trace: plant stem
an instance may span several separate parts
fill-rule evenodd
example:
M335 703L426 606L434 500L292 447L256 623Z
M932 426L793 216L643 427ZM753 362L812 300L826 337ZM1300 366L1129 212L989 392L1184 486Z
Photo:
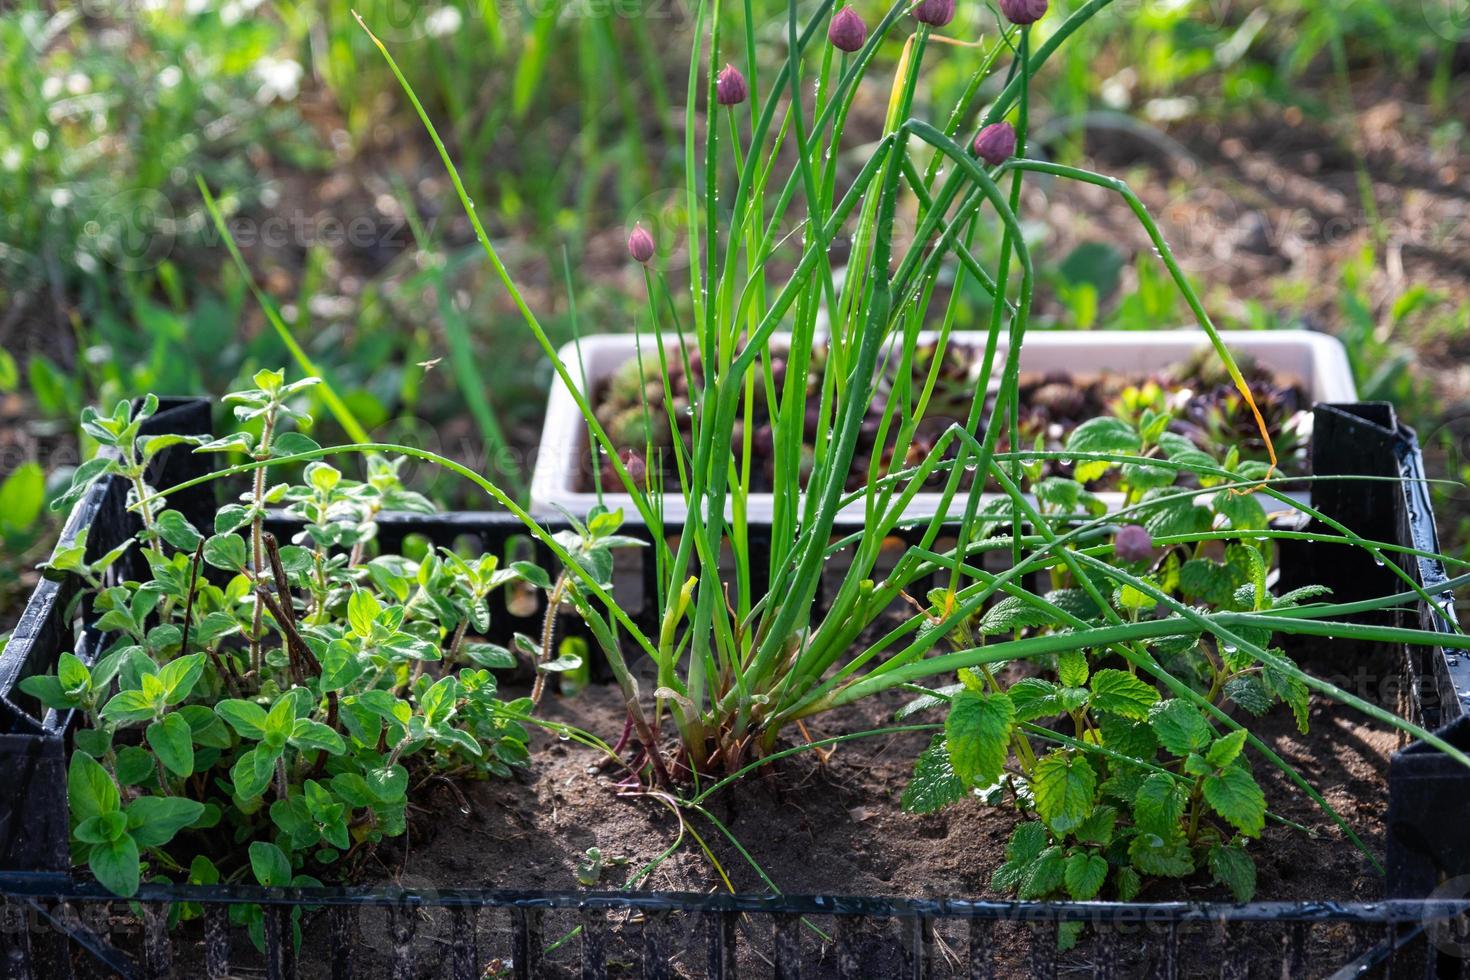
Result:
M539 668L549 659L550 647L554 639L555 622L568 581L567 572L563 571L558 577L548 597L547 606L543 620L540 643L536 661L536 673L531 694L533 705L538 706L543 696L546 682L547 672Z

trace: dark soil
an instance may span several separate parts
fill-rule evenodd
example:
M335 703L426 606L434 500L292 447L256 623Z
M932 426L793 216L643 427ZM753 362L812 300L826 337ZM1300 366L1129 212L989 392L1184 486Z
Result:
M437 790L425 801L405 846L386 846L377 854L383 879L409 887L442 886L579 889L578 866L589 846L600 849L605 866L596 889L625 888L636 871L657 863L638 888L658 891L767 893L766 878L784 893L1004 899L988 887L1017 816L970 799L931 816L904 813L898 800L929 733L913 731L844 743L825 764L809 752L788 758L712 798L707 816L685 812L681 844L664 861L658 858L681 840L681 821L658 798L618 788L621 773L604 767L599 752L547 737L526 780L475 783L462 791ZM1388 756L1398 745L1398 735L1330 703L1313 703L1310 735L1299 735L1287 711L1277 711L1255 726L1264 739L1324 794L1381 860ZM1280 774L1256 764L1273 813L1304 826L1304 831L1271 821L1252 849L1258 868L1258 899L1367 901L1382 896L1381 881L1329 818ZM622 710L612 688L595 687L573 698L552 701L544 713L612 741L622 727ZM1003 976L1031 976L1033 957L1051 952L1050 933L1033 938L1022 923L997 925L995 963ZM813 739L885 727L906 697L893 694L818 719L810 726ZM1314 975L1346 962L1368 939L1343 929L1317 928L1303 949ZM1285 929L1263 926L1241 928L1229 941L1268 975L1280 975ZM897 925L880 922L861 935L870 976L895 975L900 969ZM1186 881L1156 881L1145 888L1138 901L1231 901L1227 891L1200 876ZM968 953L968 924L939 921L935 971L942 976L962 974ZM677 976L703 976L703 935L696 922L672 925ZM1182 933L1182 966L1216 969L1225 939L1214 927ZM770 925L757 919L742 925L742 970L769 974ZM1126 941L1127 976L1157 967L1162 951L1162 929ZM613 960L637 968L641 940L637 919L614 917ZM832 975L832 946L808 931L803 942L806 976ZM503 913L483 913L480 928L498 934L480 941L503 955L509 949ZM1088 965L1098 954L1097 938L1090 930L1075 950L1061 956L1061 967ZM552 976L576 970L576 940L547 957ZM577 923L569 913L547 918L548 943ZM420 932L448 927L437 917ZM833 923L813 920L829 936Z
M1210 352L1154 374L1025 372L1018 377L1018 434L1020 447L1061 450L1068 435L1084 421L1113 412L1134 417L1142 405L1167 406L1177 415L1172 428L1209 452L1225 444L1238 446L1245 459L1269 458L1253 417L1234 384ZM680 491L679 470L670 463L674 438L670 415L686 453L692 452L691 389L704 384L699 353L693 352L687 370L681 356L669 356L667 384L656 357L630 362L594 388L593 409L635 479L652 467L650 481L673 493ZM953 342L944 349L928 408L899 460L896 433L903 419L896 414L880 447L878 440L896 385L891 375L881 378L862 424L846 488L855 491L865 484L875 455L884 471L920 465L947 429L967 421L984 349ZM1295 379L1278 375L1241 355L1241 367L1269 427L1285 473L1307 472L1306 448L1297 424L1311 403ZM752 492L771 492L774 480L774 436L768 401L758 393L751 417ZM821 426L819 352L808 380L804 460L811 459L810 437ZM913 366L910 398L916 402L927 381L936 348L932 345L918 349ZM787 361L779 352L771 357L771 372L777 392L784 383ZM1116 488L1117 470L1088 485L1096 491ZM745 424L736 422L731 449L739 454L744 446ZM620 482L610 460L603 460L602 485ZM1045 475L1070 475L1071 466L1048 461ZM938 491L947 480L941 470L925 486ZM594 489L590 465L582 474L584 493ZM990 393L979 430L994 410L995 394ZM1008 434L1001 435L998 450L1010 449Z

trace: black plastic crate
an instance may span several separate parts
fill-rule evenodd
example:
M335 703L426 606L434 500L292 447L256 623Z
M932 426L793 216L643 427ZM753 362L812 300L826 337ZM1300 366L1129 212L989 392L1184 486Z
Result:
M685 974L727 978L740 962L757 975L926 976L936 971L936 949L965 951L944 964L972 977L1014 967L996 959L997 930L1049 928L1061 921L1081 918L1099 927L1098 955L1086 968L1093 976L1194 975L1203 960L1223 976L1244 976L1247 964L1233 944L1244 936L1275 944L1273 976L1316 976L1311 951L1330 943L1340 976L1386 975L1397 966L1432 976L1462 975L1455 927L1470 909L1470 887L1427 900L1438 884L1470 872L1470 851L1458 838L1470 817L1470 773L1424 744L1410 745L1392 759L1389 776L1388 902L1227 904L1010 902L849 897L353 888L306 891L145 885L134 903L121 903L69 872L64 770L71 717L41 709L15 687L19 678L51 669L62 651L95 654L100 640L71 606L77 590L67 582L39 586L0 661L0 769L13 790L0 804L0 897L11 920L0 932L10 975L47 978L74 975L227 976L242 947L224 912L231 903L265 906L266 976L479 976L491 950L504 948L503 966L516 976L561 975L608 976L610 967L651 977ZM1438 546L1417 440L1385 403L1318 406L1312 453L1317 475L1397 477L1399 482L1328 480L1313 484L1314 506L1361 534L1433 552ZM1399 664L1409 687L1402 711L1461 745L1470 741L1470 664L1453 651L1376 647ZM379 536L384 548L398 548L409 534L503 553L523 539L535 558L549 563L551 556L509 513L470 512L433 515L382 515ZM1396 577L1350 546L1282 541L1282 576L1327 583L1341 602L1397 591ZM62 536L67 542L88 528L88 553L98 555L137 530L121 484L100 482L77 506ZM209 401L168 399L144 431L209 432ZM201 903L206 915L188 954L176 956L162 911L177 900ZM1423 603L1379 616L1380 620L1453 631L1449 595L1438 610ZM163 456L154 485L167 486L206 471L207 461L182 448ZM214 489L205 484L173 499L198 525L212 524ZM539 621L541 610L507 610L502 599L491 620L501 640ZM1402 555L1400 565L1436 597L1447 578L1438 562ZM288 916L298 907L318 908L300 964L289 940ZM1051 977L1059 969L1047 937L1037 938L1022 974ZM130 909L138 929L124 940L109 934L119 909ZM563 926L581 930L557 958L542 951ZM651 596L654 570L644 563L631 571ZM811 928L821 928L831 939L814 961ZM370 954L357 948L369 930L381 947ZM652 623L657 611L646 600L635 618ZM289 536L294 522L278 516L272 530ZM754 547L769 546L753 527ZM839 522L838 535L861 528Z

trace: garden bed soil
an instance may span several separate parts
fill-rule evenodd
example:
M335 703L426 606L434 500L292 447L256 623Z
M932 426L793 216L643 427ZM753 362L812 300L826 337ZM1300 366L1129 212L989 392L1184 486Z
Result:
M1018 376L1019 432L1021 448L1062 449L1068 435L1082 422L1117 411L1126 402L1167 403L1177 416L1171 428L1207 451L1225 441L1239 446L1247 459L1268 459L1255 422L1233 382L1207 347L1202 353L1156 373L1025 371ZM624 461L637 474L651 464L665 491L680 490L678 470L667 463L673 442L668 418L671 411L687 451L691 440L690 376L696 387L704 382L699 355L691 352L687 372L682 356L669 357L667 391L657 359L648 354L642 366L635 360L593 386L592 408ZM951 342L946 349L926 415L917 426L904 459L895 461L892 434L882 447L876 446L892 382L884 379L862 425L846 489L855 490L866 484L873 455L880 454L884 468L918 465L948 428L965 422L984 350L968 343ZM1240 366L1273 433L1285 475L1304 473L1309 469L1301 423L1311 401L1297 380L1264 367L1248 355L1239 355ZM770 493L774 482L774 439L766 400L758 395L751 414L752 492ZM912 374L915 392L923 389L935 350L932 344L919 352L930 360L916 361ZM805 432L815 432L820 421L817 405L820 393L811 379ZM609 459L601 460L602 485L618 485L618 474ZM590 466L580 468L578 492L597 490ZM774 356L771 369L777 391L784 384L785 358ZM1071 466L1052 461L1045 464L1046 475L1070 476ZM1114 489L1116 472L1088 484L1095 491ZM737 453L744 437L744 426L738 422L733 436ZM946 482L941 472L925 486L936 490ZM995 391L987 396L986 417L994 410ZM1009 437L1002 434L997 450L1009 451ZM653 457L641 458L651 444Z
M929 816L903 813L898 801L930 733L910 732L844 742L825 764L809 752L790 757L714 796L706 807L749 855L749 861L710 819L688 812L684 843L638 886L641 890L764 893L769 890L752 861L786 894L877 895L930 898L1006 899L988 886L1016 820L1014 812L969 799ZM594 888L615 890L677 841L681 821L659 800L618 789L623 774L605 765L600 752L545 735L526 778L437 789L421 800L406 840L387 842L375 856L379 881L413 887L584 888L577 869L589 847L599 848L605 867ZM1389 756L1401 744L1397 733L1336 704L1313 699L1309 735L1298 734L1289 711L1279 707L1253 727L1326 798L1382 859ZM1273 813L1307 828L1306 832L1269 820L1261 839L1249 846L1258 866L1257 900L1370 901L1383 896L1381 877L1327 817L1282 775L1257 759L1255 766ZM596 685L573 698L549 698L543 715L613 741L622 727L621 701L614 688ZM817 739L886 727L908 696L894 693L818 718L808 728ZM1286 930L1264 925L1240 927L1232 946L1257 969L1280 973ZM1035 950L1028 925L1005 922L996 932L995 963L1000 976L1029 976ZM1345 939L1348 926L1312 929L1305 952L1315 974L1343 963L1364 938ZM1200 875L1185 881L1155 880L1136 900L1230 902L1229 892ZM942 977L964 968L969 927L960 920L938 920L935 970ZM898 925L891 923L863 939L877 977L898 973ZM742 952L753 975L769 974L770 926L763 916L744 923ZM675 933L676 976L703 976L703 934L690 922L682 948ZM1217 970L1221 937L1216 927L1191 926L1209 941L1184 940L1181 953ZM804 938L805 976L832 975L831 948L809 931ZM623 916L614 919L611 950L623 945L630 971L638 964L639 930ZM1161 944L1129 941L1124 953L1138 970L1158 965ZM576 940L546 959L552 976L576 972ZM1098 951L1092 930L1060 962L1091 963ZM550 914L545 927L548 943L575 925L572 915ZM509 947L482 938L482 949ZM712 853L728 883L699 843ZM830 934L831 923L812 923Z

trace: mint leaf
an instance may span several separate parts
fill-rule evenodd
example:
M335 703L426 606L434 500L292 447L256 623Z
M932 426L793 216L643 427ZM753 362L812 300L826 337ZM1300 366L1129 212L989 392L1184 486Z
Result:
M1108 415L1087 420L1072 431L1065 443L1065 450L1072 452L1127 454L1139 451L1142 445L1141 437L1129 424L1120 419ZM1074 468L1074 479L1083 483L1101 476L1113 464L1105 461L1081 461Z
M1065 861L1062 849L1054 845L1043 850L1032 862L1023 874L1019 889L1019 897L1023 899L1039 899L1044 898L1062 886L1064 881Z
M1015 708L1015 722L1025 722L1058 714L1061 710L1056 685L1041 678L1023 678L1007 688L1006 693Z
M989 608L980 621L978 632L984 636L999 635L1012 632L1025 627L1050 625L1055 622L1055 617L1050 611L1027 602L1017 596L1006 596Z
M1026 862L1033 860L1047 847L1048 839L1046 828L1040 822L1027 821L1017 825L1005 849L1005 856L1009 861Z

